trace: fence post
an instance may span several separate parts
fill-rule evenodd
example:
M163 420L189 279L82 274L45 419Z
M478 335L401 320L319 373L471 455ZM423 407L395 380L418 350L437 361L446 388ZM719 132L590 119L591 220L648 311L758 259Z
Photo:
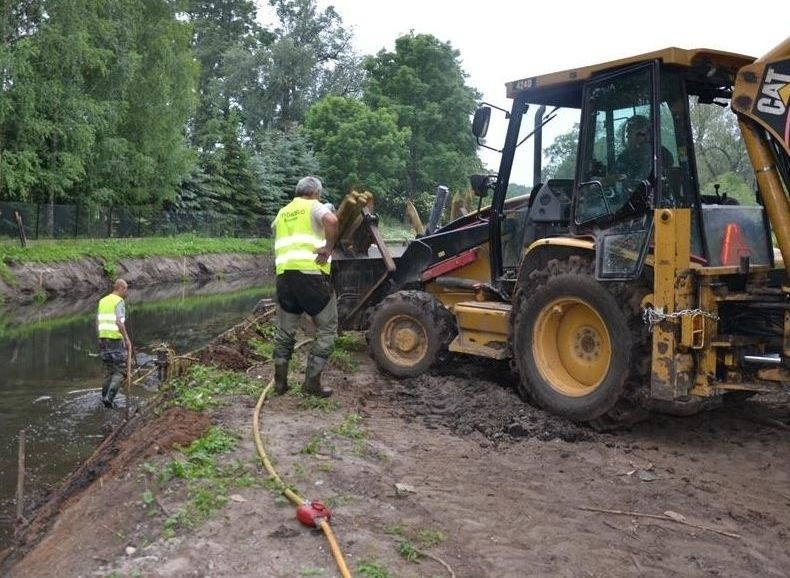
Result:
M23 248L26 247L26 238L23 224L21 216L18 211L15 211L15 217L17 224L20 243Z
M107 238L111 238L112 236L112 216L113 206L111 205L110 204L107 216L108 223L107 228Z
M35 239L38 240L39 238L39 231L40 209L40 203L36 203L36 213L35 234Z
M74 230L74 238L77 238L78 234L79 226L79 220L80 206L78 202L76 205L75 225Z

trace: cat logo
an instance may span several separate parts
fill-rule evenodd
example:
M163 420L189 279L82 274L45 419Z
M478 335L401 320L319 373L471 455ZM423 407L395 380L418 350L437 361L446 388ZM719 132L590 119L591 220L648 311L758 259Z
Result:
M761 88L761 95L758 99L756 105L757 109L760 113L781 116L785 115L790 101L790 74L781 74L774 67L769 67L766 72L765 78Z

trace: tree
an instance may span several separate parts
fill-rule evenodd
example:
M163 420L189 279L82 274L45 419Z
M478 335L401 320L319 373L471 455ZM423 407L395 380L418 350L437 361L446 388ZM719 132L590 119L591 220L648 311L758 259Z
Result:
M279 130L271 130L266 132L261 139L262 145L255 159L256 171L261 181L260 199L263 215L270 221L281 207L292 197L298 180L304 176L319 174L319 164L301 128L296 125L291 125Z
M736 119L729 109L711 105L701 105L693 99L690 103L690 112L700 191L707 194L713 194L715 184L722 184L722 191L744 203L753 204L756 187L754 173L745 148Z
M576 122L571 130L556 137L552 144L545 148L543 154L548 160L542 171L544 180L555 178L574 179L577 159L577 151L579 135L579 126ZM539 183L532 183L536 185Z
M101 45L109 47L112 54L108 71L97 78L87 77L86 81L107 105L109 114L108 122L96 129L96 141L82 195L94 194L99 201L126 204L159 203L173 198L177 186L194 164L194 156L185 144L185 124L195 106L194 90L198 71L190 50L191 26L176 17L177 4L166 0L121 0L108 13L108 25L101 30Z
M256 6L251 0L227 0L219 3L209 0L189 0L188 15L194 27L193 48L201 67L198 83L198 106L189 128L190 142L197 152L202 173L206 176L196 181L211 185L211 191L206 193L209 198L218 200L212 209L247 214L258 209L258 186L252 161L252 154L247 148L248 139L244 130L244 113L240 104L241 96L248 87L241 81L247 77L236 73L236 64L250 59L260 44L268 38L256 22Z
M272 126L281 127L293 122L302 123L310 106L327 95L350 96L359 95L363 76L360 59L354 52L351 45L351 34L342 26L342 19L331 5L321 12L314 0L269 0L275 10L280 26L273 31L276 39L270 48L263 51L261 73L266 102L265 108Z
M0 111L0 196L40 202L110 202L117 203L154 202L172 195L175 187L192 162L183 140L183 127L191 108L194 69L189 55L187 25L176 17L177 3L170 0L46 0L24 2L10 22L15 34L6 35L2 54L7 55Z
M333 201L339 201L351 188L366 189L378 194L377 198L385 199L391 191L396 191L406 166L409 130L398 128L395 114L387 109L372 110L363 103L354 99L330 96L313 106L308 113L305 125L306 134L314 145Z
M410 129L408 165L401 179L400 188L412 196L420 192L433 190L437 184L444 184L454 189L466 189L469 174L480 170L481 164L476 154L476 144L470 130L469 121L479 94L465 84L466 75L461 68L459 60L460 53L448 43L444 43L430 35L416 35L412 33L396 39L395 52L382 51L364 62L370 77L364 92L364 101L374 110L389 109L397 115L398 127Z

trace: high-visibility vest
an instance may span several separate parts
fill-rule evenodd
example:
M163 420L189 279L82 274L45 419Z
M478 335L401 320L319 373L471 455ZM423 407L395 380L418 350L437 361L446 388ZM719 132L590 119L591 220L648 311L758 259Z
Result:
M275 262L277 276L287 270L310 271L320 271L326 274L330 274L330 261L323 265L316 263L316 250L326 245L325 239L314 232L311 222L311 210L318 200L296 197L287 205L279 211L274 221L275 231Z
M112 293L100 299L98 306L97 321L99 338L112 339L122 339L122 335L116 323L116 315L115 310L118 303L122 301L122 297Z

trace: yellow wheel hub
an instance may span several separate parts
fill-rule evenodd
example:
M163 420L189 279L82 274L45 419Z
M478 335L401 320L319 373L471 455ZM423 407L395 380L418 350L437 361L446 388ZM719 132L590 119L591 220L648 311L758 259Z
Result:
M401 366L412 366L420 362L428 352L428 343L427 332L423 324L418 320L410 316L401 315L393 317L386 322L381 333L382 350L389 360Z
M612 358L612 350L611 339L605 324L595 309L580 299L571 297L558 299L548 304L540 311L533 332L533 353L540 372L551 386L560 393L567 396L578 397L592 393L603 381L607 374Z

